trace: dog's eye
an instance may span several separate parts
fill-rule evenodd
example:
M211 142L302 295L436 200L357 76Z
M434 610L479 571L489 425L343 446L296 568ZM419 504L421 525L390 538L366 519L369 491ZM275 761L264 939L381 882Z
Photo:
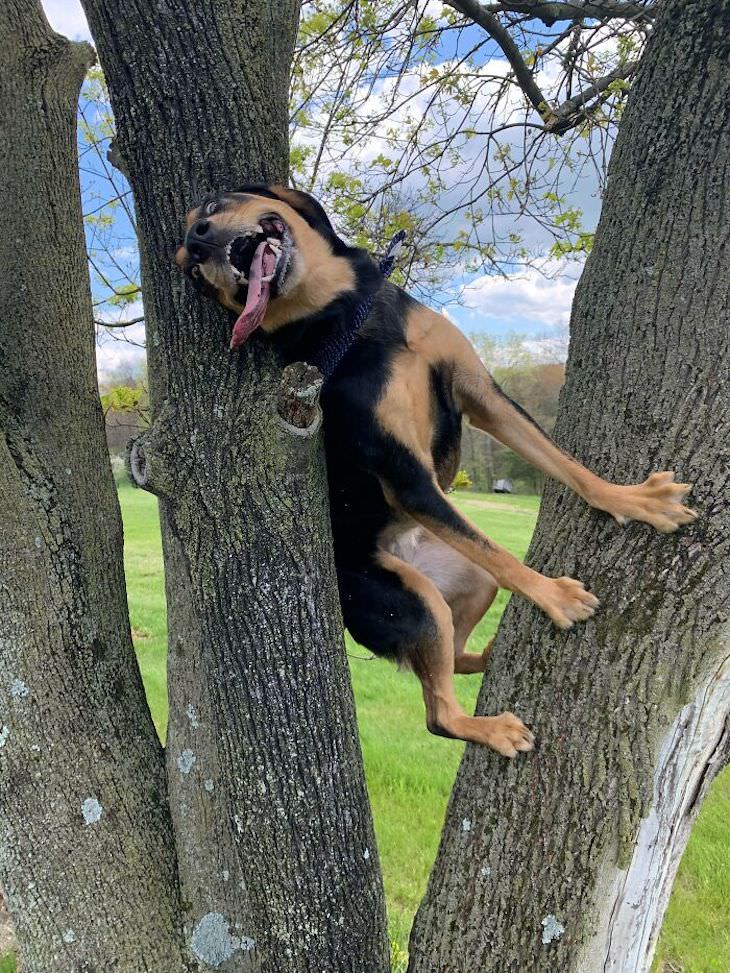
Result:
M215 201L211 201L206 205L205 210L205 215L210 216L214 214L217 208L217 204Z
M190 273L193 278L198 279L201 275L200 266L196 264L192 266Z

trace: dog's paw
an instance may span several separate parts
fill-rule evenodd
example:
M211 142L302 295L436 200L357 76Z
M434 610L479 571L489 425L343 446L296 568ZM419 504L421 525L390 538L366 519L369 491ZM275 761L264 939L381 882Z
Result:
M498 716L476 718L484 737L480 742L506 757L513 758L520 752L526 752L533 749L535 739L533 734L519 718L510 712L504 712Z
M538 605L548 614L557 627L568 630L576 621L583 621L592 616L599 605L599 599L586 589L583 583L568 577L543 578L543 584L536 600Z
M674 482L675 473L671 472L658 472L650 475L644 483L627 486L616 486L611 494L607 510L622 526L631 520L646 522L661 532L672 532L697 519L697 513L682 504L692 488L691 484L680 484Z

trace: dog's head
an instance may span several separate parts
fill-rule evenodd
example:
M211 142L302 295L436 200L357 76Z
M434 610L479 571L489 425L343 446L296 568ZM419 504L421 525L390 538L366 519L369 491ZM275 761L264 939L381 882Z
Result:
M308 194L281 186L247 185L238 190L208 198L188 213L185 242L177 251L177 263L203 292L238 314L231 340L232 349L242 344L257 327L272 331L284 324L317 313L340 294L355 287L355 276L346 245L338 238L322 206Z

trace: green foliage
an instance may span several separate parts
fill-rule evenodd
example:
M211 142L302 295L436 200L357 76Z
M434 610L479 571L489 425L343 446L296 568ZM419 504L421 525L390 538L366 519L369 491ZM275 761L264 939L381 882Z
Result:
M469 275L506 271L543 259L583 259L590 251L594 237L581 209L565 201L587 168L602 182L608 146L626 100L629 81L613 80L585 109L574 109L573 127L557 136L543 125L579 85L588 87L608 73L634 63L642 52L647 30L639 23L578 21L561 40L540 31L529 17L511 18L507 28L531 71L544 87L545 104L534 112L488 35L451 7L397 0L314 0L303 5L292 71L290 107L291 183L318 196L346 239L379 255L399 227L409 230L407 254L394 273L394 280L428 299L454 298L454 291ZM127 181L106 160L115 126L103 73L95 66L85 81L79 118L79 148L83 164L109 183L106 194L90 183L83 200L95 290L110 309L125 307L139 298L139 273L132 241L119 239L121 225L136 225Z
M0 958L0 973L16 973L17 967L17 960L15 954L10 953Z
M549 250L549 255L555 259L559 259L570 256L577 257L583 257L588 255L592 250L595 237L595 233L577 230L573 237L567 240L556 240L551 246Z
M408 952L395 940L391 940L391 973L407 973L408 961ZM1 968L0 973L2 973Z
M109 392L100 396L104 413L109 411L145 413L148 408L148 397L146 389L142 387L131 387L123 385L112 388Z
M115 292L108 297L107 303L115 307L125 307L137 300L141 292L139 285L133 282L122 284L115 288Z
M493 40L450 7L435 8L427 2L316 0L304 7L293 70L291 124L291 168L296 184L320 196L345 235L374 252L381 253L388 241L388 214L411 214L409 257L402 281L428 293L453 283L454 276L487 271L533 261L540 256L582 258L593 241L581 210L564 201L589 159L600 180L604 169L604 149L611 139L592 140L594 129L611 130L620 116L629 85L627 80L614 81L584 110L574 110L575 126L558 137L535 125L535 115L513 78L493 56ZM604 25L580 20L558 44L553 34L541 35L527 18L513 20L507 27L528 66L546 87L543 119L575 94L576 79L586 86L639 58L647 33L640 23ZM532 220L553 238L536 248L525 231ZM446 197L449 203L443 208L433 202Z
M473 486L473 482L468 472L464 469L459 469L455 476L452 485L452 490L470 490Z

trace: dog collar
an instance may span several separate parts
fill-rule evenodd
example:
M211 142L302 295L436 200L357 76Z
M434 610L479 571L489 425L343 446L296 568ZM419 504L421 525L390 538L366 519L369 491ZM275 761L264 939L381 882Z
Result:
M321 371L325 384L332 375L349 349L366 320L372 308L377 292L376 290L363 300L356 308L349 325L341 335L324 346L313 363ZM379 270L385 280L390 276L407 234L405 230L400 230L393 237L384 256L379 263Z

